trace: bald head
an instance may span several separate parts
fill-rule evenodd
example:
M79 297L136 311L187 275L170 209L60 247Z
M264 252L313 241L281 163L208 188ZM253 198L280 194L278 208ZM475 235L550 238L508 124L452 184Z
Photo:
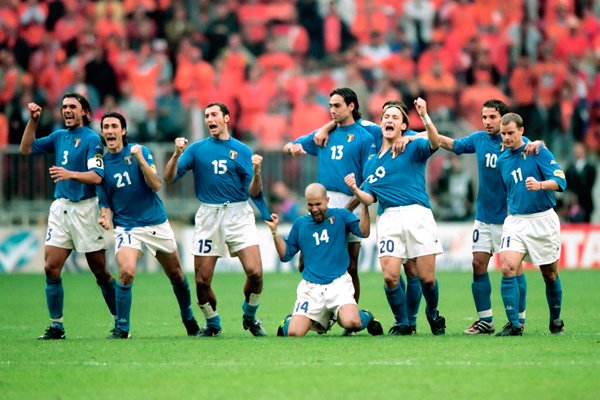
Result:
M305 192L305 197L321 197L325 198L327 197L327 193L326 189L322 184L316 183L311 183L306 187Z

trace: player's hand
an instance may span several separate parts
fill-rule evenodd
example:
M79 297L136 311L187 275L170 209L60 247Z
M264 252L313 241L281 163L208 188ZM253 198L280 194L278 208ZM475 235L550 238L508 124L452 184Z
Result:
M42 107L41 107L35 103L31 102L32 103L28 103L28 107L30 114L30 118L34 121L38 121L41 115L42 109Z
M60 181L71 179L72 173L72 171L70 171L62 167L53 166L49 168L50 175L53 180L54 184Z
M272 213L271 216L271 221L265 220L265 224L269 227L273 234L275 234L277 231L279 223L279 219L277 214L276 213Z
M314 143L318 146L324 147L327 145L329 137L329 133L326 129L322 127L315 134L313 138Z
M132 146L130 152L131 155L135 157L138 161L139 162L143 156L141 147L139 144L135 144L137 145Z
M526 186L527 189L531 191L536 191L541 190L540 182L533 177L528 177L525 182Z
M99 225L106 230L108 230L112 229L112 224L111 220L107 214L102 212L98 221Z
M288 153L293 156L298 156L305 155L306 153L301 144L297 143L299 144L291 144L291 146L289 148Z
M188 139L181 137L179 137L175 139L175 149L174 154L178 156L182 154L188 143Z
M251 160L254 172L256 175L260 175L261 171L261 167L263 159L263 157L259 155L255 154L253 156L252 154Z
M396 156L404 151L407 145L410 141L407 137L402 136L396 140L392 145L392 158L395 158Z
M420 97L413 101L415 102L414 103L415 107L420 117L423 118L427 115L427 104L425 100Z
M533 142L530 142L525 146L524 151L526 155L539 154L540 148L545 145L542 141L538 140L537 140Z
M349 188L354 192L356 191L357 187L356 183L355 174L353 173L349 173L351 174L346 175L344 179L344 181Z

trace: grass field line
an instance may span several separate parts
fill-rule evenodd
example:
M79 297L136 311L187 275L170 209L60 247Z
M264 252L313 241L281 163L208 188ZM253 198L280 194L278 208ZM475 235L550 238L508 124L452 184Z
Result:
M215 368L234 368L261 367L275 368L284 367L291 368L320 366L329 367L359 367L363 366L404 367L427 367L431 366L440 367L523 367L531 366L536 367L542 366L547 367L584 366L600 366L600 360L571 360L563 359L552 362L544 361L528 361L524 360L511 362L485 361L456 361L450 360L428 363L408 359L404 360L377 360L365 362L327 361L320 360L315 362L281 361L256 362L248 361L219 361L201 362L201 360L193 361L167 361L163 362L147 361L140 362L136 361L59 361L20 361L0 360L0 366L8 368L34 365L40 367L47 366L78 366L106 368L123 367L192 367L201 364Z

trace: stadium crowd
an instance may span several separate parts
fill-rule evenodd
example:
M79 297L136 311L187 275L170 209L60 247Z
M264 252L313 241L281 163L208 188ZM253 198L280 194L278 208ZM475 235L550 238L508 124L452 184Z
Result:
M581 142L592 153L600 154L600 2L589 0L247 0L243 1L177 0L80 0L5 0L0 2L0 147L19 143L28 117L26 106L31 100L49 110L57 110L62 94L71 90L86 95L96 113L95 130L99 132L99 119L105 112L118 111L127 116L129 139L142 142L167 142L184 134L194 141L206 135L203 123L203 107L214 100L231 105L233 135L258 150L276 150L328 120L328 94L333 87L348 86L357 92L365 119L378 120L381 106L388 99L402 99L408 104L421 95L427 100L432 118L457 130L450 135L463 135L480 127L482 102L493 97L504 101L524 118L526 131L532 140L543 139L558 159L571 160L572 143ZM47 135L63 123L59 113L46 112L39 123L38 136ZM462 171L458 165L448 168L446 181ZM424 128L415 114L410 116L417 130Z

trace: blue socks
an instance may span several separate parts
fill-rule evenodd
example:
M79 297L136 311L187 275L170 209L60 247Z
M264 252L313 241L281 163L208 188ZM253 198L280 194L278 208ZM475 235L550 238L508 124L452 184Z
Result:
M526 312L526 306L527 284L524 273L516 276L517 282L519 289L519 301L518 305L519 319L520 323L525 324Z
M54 279L50 278L46 278L46 300L52 327L64 330L62 320L63 314L64 292L61 278Z
M437 278L433 286L429 288L422 285L423 295L425 299L426 303L426 315L433 319L437 318L439 314L437 309L439 297L438 283Z
M132 285L123 285L116 281L116 302L117 316L116 327L123 331L130 332L130 313L132 301Z
M501 286L501 294L505 308L506 314L508 319L515 328L519 328L520 326L518 315L519 291L516 277L502 277Z
M487 272L481 275L473 274L473 281L471 287L474 300L479 319L488 322L492 322L491 291L491 285L489 275Z
M179 305L180 311L181 316L184 321L188 321L193 318L193 314L191 302L191 297L189 285L186 277L185 276L183 282L171 282L173 289L175 295Z
M256 312L258 308L258 305L251 305L246 301L244 301L242 305L243 314L243 318L247 320L254 320L256 317Z
M546 285L546 296L549 308L550 314L550 321L552 321L560 318L562 299L562 291L561 282L559 277L554 281L545 281Z
M418 314L421 299L422 295L422 286L420 280L418 276L414 276L407 278L408 283L406 293L406 306L408 317L408 321L410 326L416 326L416 322Z
M392 312L394 316L396 325L408 325L408 320L406 306L406 295L401 284L398 284L395 288L391 288L384 287L385 292L388 303Z
M112 281L101 284L100 282L97 282L98 286L101 288L102 294L112 316L117 316L116 297L116 282L115 278L110 280Z
M373 319L372 315L371 315L363 310L359 310L359 314L361 319L361 330L365 329L367 326L371 321Z
M214 317L206 319L207 325L207 326L212 328L221 329L221 322L220 315L216 314Z

